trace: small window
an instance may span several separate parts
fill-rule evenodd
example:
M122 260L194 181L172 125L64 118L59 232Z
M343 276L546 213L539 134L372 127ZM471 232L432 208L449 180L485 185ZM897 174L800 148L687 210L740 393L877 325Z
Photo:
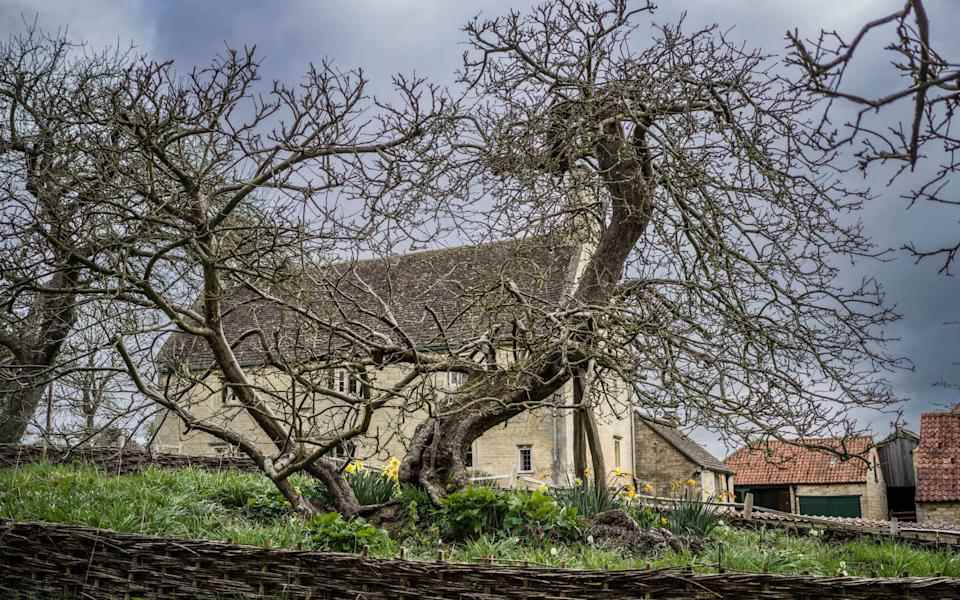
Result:
M350 442L349 442L339 444L332 449L332 457L340 459L347 459L353 457L355 446Z
M613 440L614 450L614 465L617 469L622 467L621 456L621 448L622 436L614 436L614 442Z
M533 472L532 453L532 446L528 445L518 446L519 452L519 472Z
M469 468L474 466L473 448L471 444L466 450L464 457L464 465Z
M216 454L221 456L230 454L230 448L229 444L221 441L215 441L208 444Z
M346 369L336 369L329 372L327 381L328 387L339 393L346 393L356 395L362 394L363 383L358 375Z
M457 372L447 372L447 379L448 387L452 390L456 389L463 385L466 381L467 377L467 373Z

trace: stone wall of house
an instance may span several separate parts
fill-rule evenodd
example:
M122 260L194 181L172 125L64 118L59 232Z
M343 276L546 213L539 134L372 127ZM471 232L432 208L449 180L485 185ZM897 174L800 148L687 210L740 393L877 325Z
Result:
M640 417L635 417L635 442L634 473L640 487L648 483L653 486L655 496L675 496L674 482L692 479L703 482L697 473L701 468L655 432Z
M572 417L570 411L556 412L551 407L526 412L485 433L473 445L473 470L488 475L510 475L520 471L520 446L530 446L533 462L533 469L523 475L557 485L566 485L572 481ZM382 464L391 456L402 457L418 422L417 415L405 414L395 407L387 406L374 413L368 437L356 439L356 455L372 465ZM197 417L230 428L264 448L270 448L269 441L245 411L225 405L219 393L220 383L212 375L207 384L213 392L205 391L199 386L192 392L190 410ZM231 451L221 441L205 433L194 431L185 433L179 419L171 413L164 421L159 430L154 446L158 451L200 456L212 456ZM622 470L628 473L633 471L632 434L629 420L601 410L596 413L605 463L611 471L616 467L615 444L619 437ZM404 374L400 368L382 370L378 375L378 385L387 386L400 380ZM260 374L256 382L280 391L287 384L276 375ZM567 404L571 402L572 386L569 382L561 391L561 402ZM622 383L617 389L623 400L629 392ZM443 387L443 381L436 381L436 387Z
M944 526L960 528L960 501L952 502L917 502L917 518L919 523L923 525Z
M866 519L886 520L887 514L885 487L874 482L869 483L856 483L822 484L800 484L792 486L791 495L794 512L799 512L799 496L860 496L861 515ZM868 473L868 481L873 481L872 473Z
M876 449L872 449L869 456L870 464L867 474L866 491L867 509L863 514L868 518L883 520L888 519L889 515L887 500L886 484L880 462L879 455Z

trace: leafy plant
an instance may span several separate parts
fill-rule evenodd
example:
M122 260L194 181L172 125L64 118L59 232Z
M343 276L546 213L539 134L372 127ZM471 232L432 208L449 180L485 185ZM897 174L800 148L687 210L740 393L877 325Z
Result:
M492 488L485 486L469 486L461 490L448 495L444 502L444 515L447 535L453 539L460 540L476 537L485 532L495 533L502 528L508 508L508 503L504 495Z
M701 537L707 537L716 527L721 519L715 507L701 501L698 490L690 486L684 489L674 508L667 517L668 522L667 526L674 533L680 535L691 535Z
M331 512L314 516L306 523L306 533L308 542L311 548L319 550L345 552L359 552L366 546L372 552L376 554L386 554L392 551L393 545L386 531L376 527L359 518L345 521L339 513Z
M346 478L360 504L380 504L390 501L395 495L397 491L397 483L383 473L367 469L361 468L346 472Z
M603 512L614 509L622 508L622 504L617 495L605 488L597 488L589 483L575 482L573 486L554 490L552 495L561 505L576 510L579 515L587 517Z
M552 497L539 489L531 493L521 492L508 495L507 510L504 520L504 530L513 534L542 541L548 536L561 538L574 536L578 529L577 508L562 506Z

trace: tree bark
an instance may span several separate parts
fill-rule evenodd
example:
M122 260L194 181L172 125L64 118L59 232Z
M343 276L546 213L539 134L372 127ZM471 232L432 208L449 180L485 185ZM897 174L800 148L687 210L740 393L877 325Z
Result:
M0 391L0 444L16 444L20 442L30 422L42 400L46 384L40 383L31 384L29 378L20 385L15 381L8 387Z

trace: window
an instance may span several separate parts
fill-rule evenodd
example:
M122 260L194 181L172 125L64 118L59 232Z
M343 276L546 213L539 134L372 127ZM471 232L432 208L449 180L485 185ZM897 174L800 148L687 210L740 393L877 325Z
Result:
M528 445L518 446L519 452L519 472L533 472L532 453L532 446Z
M448 387L452 390L456 389L463 385L466 381L467 377L467 373L457 372L447 372L447 379Z
M209 445L216 454L220 456L231 455L231 449L229 444L218 440L209 443Z
M466 450L464 457L464 465L469 468L474 466L473 448L471 444Z
M622 467L621 456L621 448L622 436L614 436L614 465L617 469Z
M337 445L332 450L332 457L340 459L345 459L352 458L354 453L355 447L353 443L349 442L345 442Z
M328 372L327 381L327 386L337 392L356 395L361 395L363 387L363 382L357 374L342 368L338 368Z

